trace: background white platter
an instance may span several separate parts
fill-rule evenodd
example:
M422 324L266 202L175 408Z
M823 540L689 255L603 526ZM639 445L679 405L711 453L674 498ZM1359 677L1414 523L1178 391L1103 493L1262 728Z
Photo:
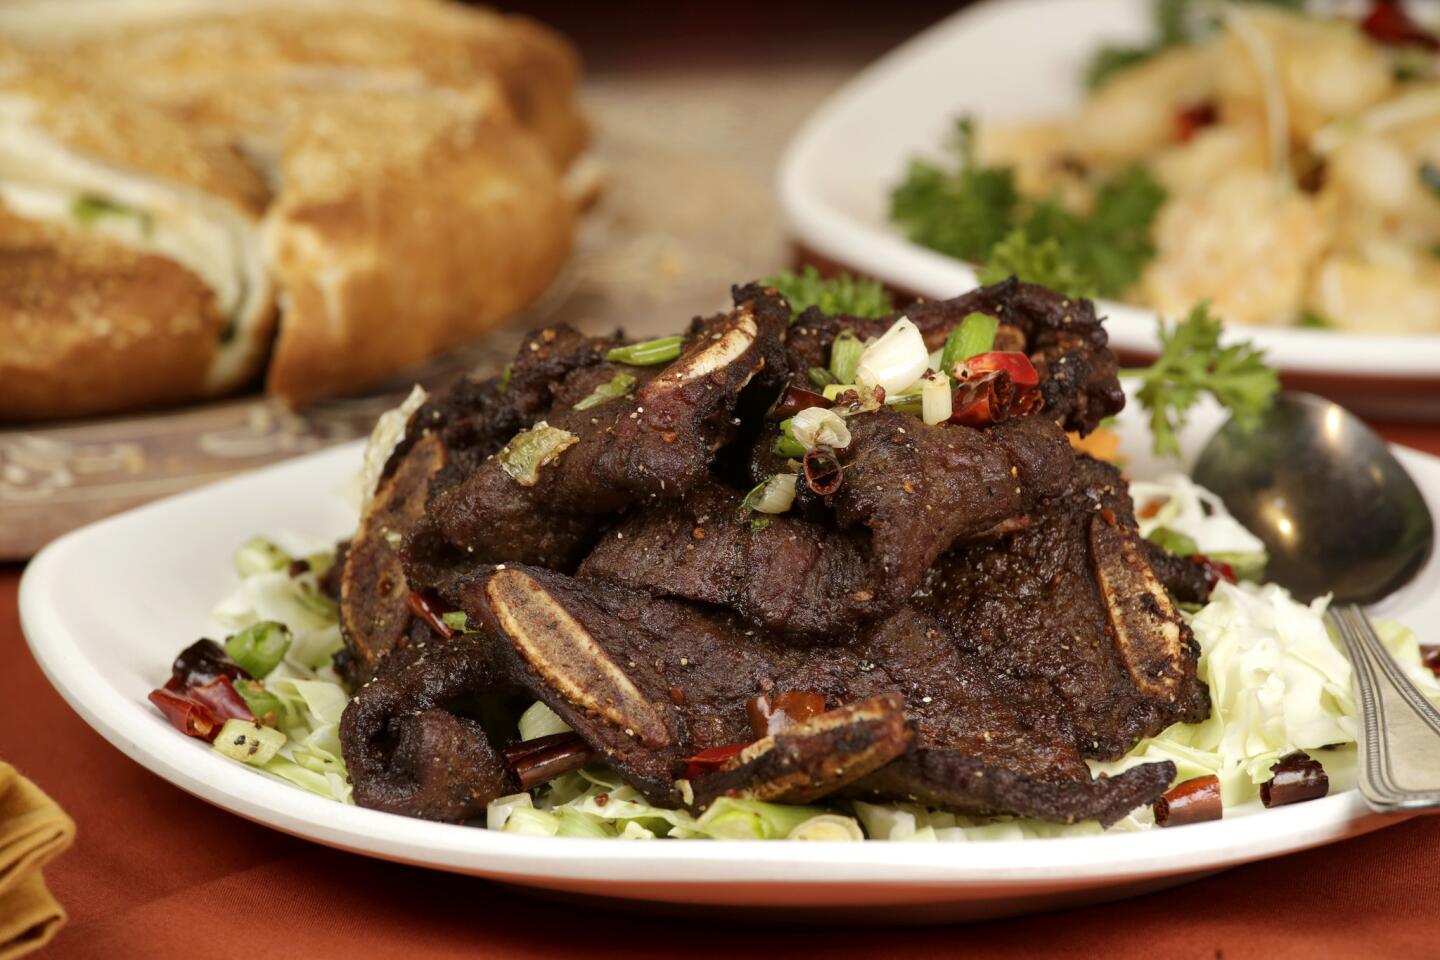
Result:
M899 289L932 298L951 297L976 285L975 271L965 263L909 242L888 220L889 193L914 155L937 156L957 116L971 115L981 124L1055 116L1074 109L1083 95L1080 75L1086 61L1103 42L1144 42L1150 35L1149 0L990 0L962 11L910 40L853 78L808 119L787 147L778 176L779 200L792 235L806 255L878 278ZM1365 414L1426 419L1440 418L1440 335L1378 335L1235 325L1228 334L1263 346L1290 386L1322 392ZM1115 349L1143 356L1156 348L1154 311L1109 301L1099 302Z
M190 793L251 820L340 849L553 891L689 909L738 908L796 920L841 908L855 921L907 923L1000 916L1127 896L1192 879L1230 866L1344 839L1398 821L1371 814L1354 789L1338 790L1322 800L1266 811L1254 804L1229 810L1224 821L1169 830L1052 840L953 844L660 841L632 842L527 837L421 821L333 803L255 773L174 732L144 698L167 675L173 655L205 631L211 608L235 583L229 560L234 547L257 533L288 533L314 542L347 534L355 519L348 487L360 463L360 446L350 444L157 502L71 533L43 550L23 575L20 596L21 619L32 651L50 681L87 722L133 760ZM1386 603L1385 612L1424 629L1440 621L1440 565L1433 560L1413 583ZM1121 415L1120 429L1132 476L1152 476L1178 465L1153 462L1141 417ZM1440 459L1400 449L1434 511L1440 509ZM1200 410L1181 439L1192 454L1219 422L1216 410Z

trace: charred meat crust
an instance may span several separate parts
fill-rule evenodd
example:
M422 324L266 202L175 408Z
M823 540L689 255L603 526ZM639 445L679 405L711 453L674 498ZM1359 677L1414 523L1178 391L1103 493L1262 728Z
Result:
M677 359L663 367L624 367L604 359L616 338L591 338L563 328L535 332L522 346L508 381L466 381L417 410L354 541L342 577L342 615L353 677L366 677L341 726L360 804L439 819L466 819L521 782L497 748L507 733L481 728L479 704L533 697L555 709L591 752L657 805L682 806L687 758L710 748L750 742L731 762L691 783L695 810L726 794L804 803L835 793L927 801L956 810L1110 821L1164 791L1174 770L1154 764L1097 783L1084 758L1116 756L1171 722L1204 718L1209 698L1195 675L1196 649L1138 535L1125 485L1113 468L1072 454L1064 429L1087 429L1121 404L1112 358L1091 305L1013 281L905 311L937 346L948 329L976 309L1002 319L997 348L1024 348L1040 370L1045 411L978 429L931 425L892 409L852 416L839 489L801 493L791 511L760 522L740 506L747 473L775 472L764 412L797 370L821 365L837 329L878 334L890 323L805 315L792 327L786 302L766 287L738 287L733 311L692 322ZM574 441L524 485L500 468L505 445L541 420L572 435ZM802 693L829 709L754 743L746 704L775 690ZM443 642L407 608L412 588L466 613L470 631ZM628 393L576 411L575 404L623 372L633 379ZM399 594L376 589L399 565Z
M973 757L944 749L920 749L909 753L843 791L845 796L855 799L912 802L973 815L1007 813L1063 823L1094 819L1107 828L1137 807L1152 803L1168 789L1177 772L1170 761L1140 765L1112 777L1088 781L1041 781L1009 769L990 766Z
M519 789L517 780L495 751L480 724L460 712L473 698L496 688L496 677L486 645L463 639L446 645L417 644L387 662L378 676L359 689L342 716L340 735L357 805L434 820L457 821L482 815L490 799Z

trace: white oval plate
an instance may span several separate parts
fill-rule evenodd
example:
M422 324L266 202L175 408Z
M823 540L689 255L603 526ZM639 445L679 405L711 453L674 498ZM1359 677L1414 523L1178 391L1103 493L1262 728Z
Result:
M258 823L349 851L560 892L696 908L737 907L793 919L843 906L850 918L894 923L989 917L1110 899L1158 888L1241 863L1331 842L1399 821L1371 814L1353 788L1320 800L1266 812L1256 804L1229 810L1224 821L1169 830L1050 840L956 844L661 841L633 842L515 836L473 827L439 824L337 804L252 772L173 730L146 701L146 694L166 676L175 653L208 630L212 605L235 585L229 559L235 547L256 533L289 533L313 542L342 537L354 526L354 508L346 492L361 460L359 444L350 444L160 501L71 533L45 548L26 570L20 589L20 615L32 652L54 686L87 722L132 759L190 793ZM1387 602L1387 612L1419 626L1440 622L1440 564L1432 562L1413 585ZM1145 453L1142 417L1123 418L1120 427L1134 476L1153 476L1160 472ZM1435 510L1440 510L1440 458L1399 450ZM1196 416L1183 440L1192 452L1219 420L1210 409Z
M793 237L811 253L917 294L935 298L951 297L976 285L975 271L965 263L907 241L888 219L888 197L912 156L937 154L958 115L973 115L981 124L1059 115L1075 109L1083 95L1079 78L1085 61L1104 42L1141 42L1149 36L1149 0L990 0L961 11L902 45L849 81L808 119L786 149L778 179L779 199ZM1440 335L1393 336L1235 325L1229 334L1265 347L1272 362L1298 376L1300 386L1343 380L1363 398L1386 390L1361 381L1404 381L1411 396L1390 398L1389 412L1440 413ZM1153 310L1101 300L1113 347L1142 354L1156 349L1156 319Z

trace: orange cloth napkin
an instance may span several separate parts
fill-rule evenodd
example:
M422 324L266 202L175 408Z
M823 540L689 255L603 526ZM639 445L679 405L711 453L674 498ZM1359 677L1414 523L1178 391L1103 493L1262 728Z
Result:
M64 910L48 891L41 873L43 866L68 847L74 839L75 824L46 794L7 763L0 762L0 960L12 960L42 947L52 939L65 920Z

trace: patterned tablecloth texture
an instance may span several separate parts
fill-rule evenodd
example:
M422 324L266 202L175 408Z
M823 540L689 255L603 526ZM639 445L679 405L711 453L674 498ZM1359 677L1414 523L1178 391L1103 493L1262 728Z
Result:
M587 102L597 129L593 155L605 183L602 198L585 221L571 262L546 295L504 329L471 347L448 355L366 397L336 400L296 415L256 396L155 414L89 422L0 430L0 560L24 559L65 531L139 504L223 477L364 435L379 412L398 403L416 379L430 388L469 370L499 371L527 329L562 322L595 332L620 326L635 335L652 335L677 329L692 316L724 305L729 284L762 276L786 264L789 254L774 201L773 170L789 134L815 104L847 75L845 67L792 67L749 70L744 75L680 74L660 86L646 78L599 78L587 85Z

